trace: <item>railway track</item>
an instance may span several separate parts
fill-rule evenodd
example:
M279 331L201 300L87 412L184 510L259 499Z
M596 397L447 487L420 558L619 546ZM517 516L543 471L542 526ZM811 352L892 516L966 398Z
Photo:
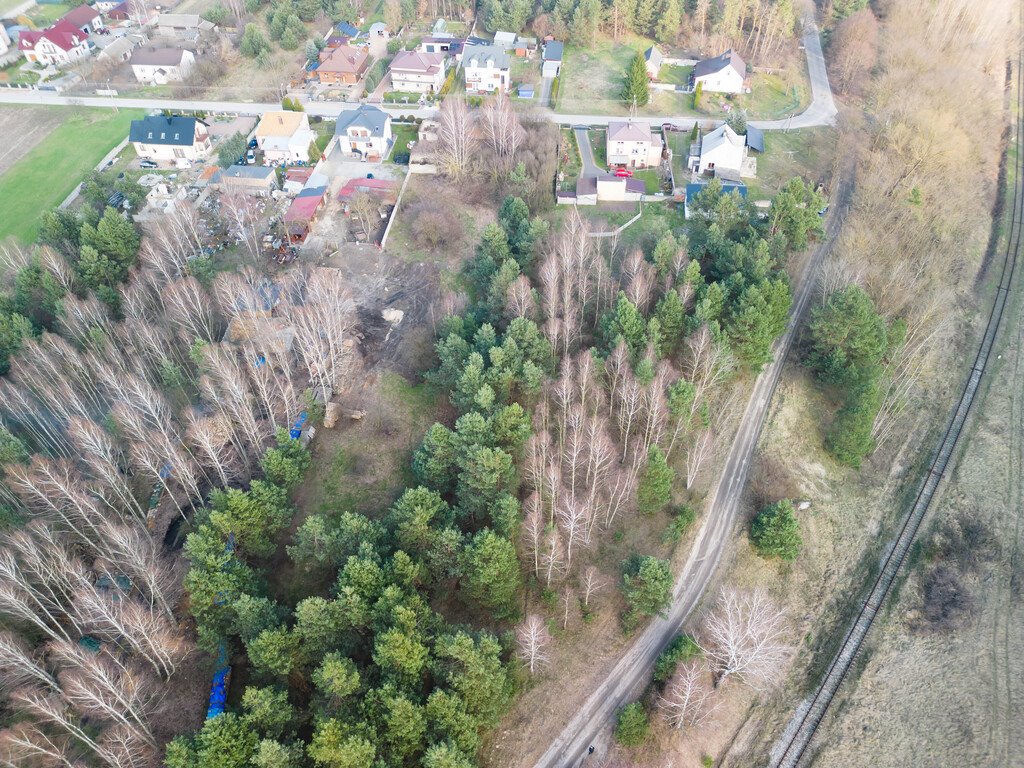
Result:
M771 768L795 768L799 765L831 703L860 653L864 640L890 592L909 551L917 532L951 460L993 351L1014 278L1024 225L1024 191L1020 190L1024 173L1024 153L1019 151L1024 113L1024 92L1021 81L1024 50L1018 54L1016 77L1017 113L1015 117L1014 143L1018 150L1013 166L1011 216L1006 245L1003 255L1000 279L983 337L972 367L946 431L935 452L928 472L894 543L857 616L813 697L801 706L772 752L770 762Z

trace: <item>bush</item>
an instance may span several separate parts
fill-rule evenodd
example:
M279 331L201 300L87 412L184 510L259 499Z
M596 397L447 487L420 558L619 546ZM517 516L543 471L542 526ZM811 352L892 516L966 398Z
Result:
M662 613L670 603L673 581L669 562L650 556L634 555L625 561L623 571L623 592L630 610L623 619L627 632L635 627L640 617L649 617Z
M218 4L208 9L202 14L202 18L216 25L222 24L228 18L228 11L219 2Z
M410 206L407 215L410 222L410 231L412 238L417 245L433 249L443 245L451 246L462 239L463 225L457 213L453 207L437 201L421 201Z
M616 741L625 746L634 747L641 745L647 738L649 727L649 719L646 711L639 702L634 702L621 709L618 713L615 734Z
M673 676L679 663L688 661L701 655L701 650L692 636L684 634L679 634L672 641L661 653L657 659L652 679L657 683L664 684Z
M401 41L397 39L390 39L387 44L387 54L393 56L402 49L403 45Z
M682 505L676 509L674 514L663 536L663 542L670 545L678 543L683 537L696 520L696 511L688 505Z
M382 80L386 72L386 62L382 60L377 60L367 73L365 80L365 89L368 94L373 92Z
M931 569L923 580L922 589L923 602L922 611L926 629L938 632L953 630L972 610L974 605L973 596L962 580L961 576L956 569L944 564L940 564Z
M761 510L755 517L751 524L750 535L753 545L762 557L777 557L785 561L791 561L796 558L802 545L798 522L792 502L788 500L782 500Z

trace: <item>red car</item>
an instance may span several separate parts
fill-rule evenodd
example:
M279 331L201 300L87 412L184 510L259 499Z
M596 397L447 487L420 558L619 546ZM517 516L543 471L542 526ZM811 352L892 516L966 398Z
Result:
M629 178L633 176L633 171L627 168L618 168L614 170L614 176L621 178Z

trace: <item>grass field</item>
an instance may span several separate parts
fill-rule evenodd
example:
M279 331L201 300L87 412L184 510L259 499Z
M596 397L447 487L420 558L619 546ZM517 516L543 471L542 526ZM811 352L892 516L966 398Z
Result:
M414 126L396 125L393 127L394 141L392 151L389 156L389 160L393 158L395 154L409 153L409 142L415 140L417 135L417 128Z
M59 204L127 133L130 121L143 115L139 110L84 110L67 108L67 119L48 136L0 177L0 207L5 213L0 219L0 240L12 236L27 244L35 240L41 215Z
M829 128L810 128L784 132L778 131L766 132L765 141L766 152L758 156L758 171L756 179L747 180L750 199L760 199L771 197L792 177L801 176L814 183L829 170L836 151L837 132Z
M45 4L43 5L37 5L28 11L27 15L38 28L49 26L66 13L73 7L71 4ZM12 2L11 7L16 3Z

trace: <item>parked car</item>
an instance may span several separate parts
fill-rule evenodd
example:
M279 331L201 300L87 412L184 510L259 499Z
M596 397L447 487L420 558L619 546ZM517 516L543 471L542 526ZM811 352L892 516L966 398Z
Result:
M614 170L614 175L619 178L630 178L634 175L632 170L625 168L618 168Z
M258 139L254 138L249 141L248 146L249 149L253 149L257 148L258 144L257 140Z
M139 164L141 168L149 169L153 169L158 168L158 164L155 161L147 159L142 159Z
M247 164L255 164L256 160L256 155L254 151L250 149L246 155L246 160Z

